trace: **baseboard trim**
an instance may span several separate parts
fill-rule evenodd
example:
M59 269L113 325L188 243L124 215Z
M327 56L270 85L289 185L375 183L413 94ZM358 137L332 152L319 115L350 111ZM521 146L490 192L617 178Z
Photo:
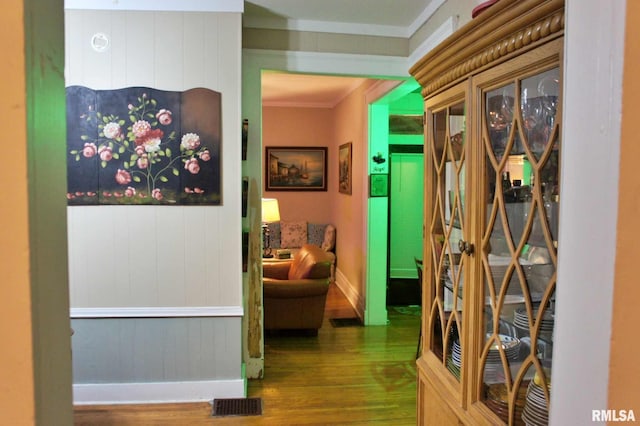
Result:
M364 314L365 308L364 300L361 295L360 295L339 268L336 268L336 273L335 281L337 286L342 292L353 307L356 313L361 320L365 319L364 318Z
M195 402L211 401L215 398L245 398L246 379L231 380L168 382L129 383L73 384L73 404L78 405L128 404L147 403Z

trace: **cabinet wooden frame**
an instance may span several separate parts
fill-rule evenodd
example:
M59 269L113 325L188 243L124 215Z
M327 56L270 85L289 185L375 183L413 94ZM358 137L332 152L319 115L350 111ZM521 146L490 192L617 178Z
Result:
M483 266L481 260L474 257L480 255L486 215L486 183L482 176L487 167L485 147L482 142L483 94L508 82L514 82L558 66L562 83L562 51L564 23L564 2L560 0L502 0L450 37L419 61L410 71L423 87L422 94L425 99L425 197L424 205L425 221L423 300L422 334L423 338L422 356L417 360L418 376L418 424L429 424L430 418L446 418L446 412L454 413L461 424L502 424L502 420L483 402L483 373L481 359L484 336L483 310L484 296ZM436 187L428 158L433 137L430 128L433 112L463 100L467 105L465 150L466 162L464 239L476 247L477 252L466 260L464 270L463 319L460 337L462 341L462 364L459 383L446 367L442 359L430 350L433 344L431 307L435 294L435 283L427 270L433 267L433 249L429 238L432 195ZM425 412L430 396L447 403L440 416ZM555 131L561 130L562 103L557 111L558 124ZM552 256L553 264L557 267L555 252ZM517 380L524 378L521 372ZM554 290L547 289L546 295Z

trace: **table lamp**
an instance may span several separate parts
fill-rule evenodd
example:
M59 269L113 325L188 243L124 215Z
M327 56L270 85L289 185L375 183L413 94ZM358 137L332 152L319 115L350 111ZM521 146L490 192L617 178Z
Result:
M270 246L270 235L268 225L268 223L276 222L280 220L279 208L277 199L267 198L262 198L262 217L263 239L263 258L269 258L273 257L272 250Z

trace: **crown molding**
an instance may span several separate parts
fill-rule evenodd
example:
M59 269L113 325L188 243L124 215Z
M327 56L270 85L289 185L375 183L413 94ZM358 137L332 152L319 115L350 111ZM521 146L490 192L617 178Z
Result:
M408 27L402 26L383 25L307 20L300 20L284 18L260 17L243 16L243 27L248 28L282 30L308 32L316 32L388 37L409 38L414 35L416 31L424 25L428 20L447 0L432 0L418 16Z
M447 1L445 0L432 0L422 12L414 21L405 31L406 37L409 38L413 36L431 17L437 10L441 6Z
M354 35L379 36L407 38L407 28L399 26L363 24L308 20L301 20L282 18L260 18L248 16L243 16L243 27L247 28L266 29L308 32L334 33Z

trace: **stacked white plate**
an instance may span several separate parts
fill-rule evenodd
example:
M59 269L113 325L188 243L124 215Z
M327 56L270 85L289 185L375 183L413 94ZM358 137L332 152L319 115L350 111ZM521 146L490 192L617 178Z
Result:
M459 341L460 340L455 340L452 346L452 360L454 365L459 368L461 367L461 347Z
M520 352L520 347L521 341L516 337L509 336L507 335L499 334L498 337L500 341L500 344L505 353L507 359L512 360L517 360ZM501 363L501 361L498 344L494 341L492 345L489 350L487 357L487 362L494 362ZM491 337L491 335L487 335L487 339Z
M522 419L527 426L548 426L548 409L543 388L536 384L534 379L529 384L527 392L526 401L522 414Z
M500 356L498 344L494 341L488 352L484 369L484 383L496 383L502 381L498 378L503 371L502 362ZM500 344L505 353L507 360L513 361L518 360L520 352L521 341L518 338L501 334L497 336L500 340ZM487 335L487 339L491 337L491 335Z
M447 358L447 362L446 365L448 370L459 380L460 378L460 367L455 365L451 355Z
M550 338L553 332L554 324L554 315L548 308L544 313L539 324L539 333L540 337L546 337ZM514 313L514 319L513 323L517 328L526 331L529 335L529 319L526 308L517 308ZM537 315L537 308L533 311L534 319Z

